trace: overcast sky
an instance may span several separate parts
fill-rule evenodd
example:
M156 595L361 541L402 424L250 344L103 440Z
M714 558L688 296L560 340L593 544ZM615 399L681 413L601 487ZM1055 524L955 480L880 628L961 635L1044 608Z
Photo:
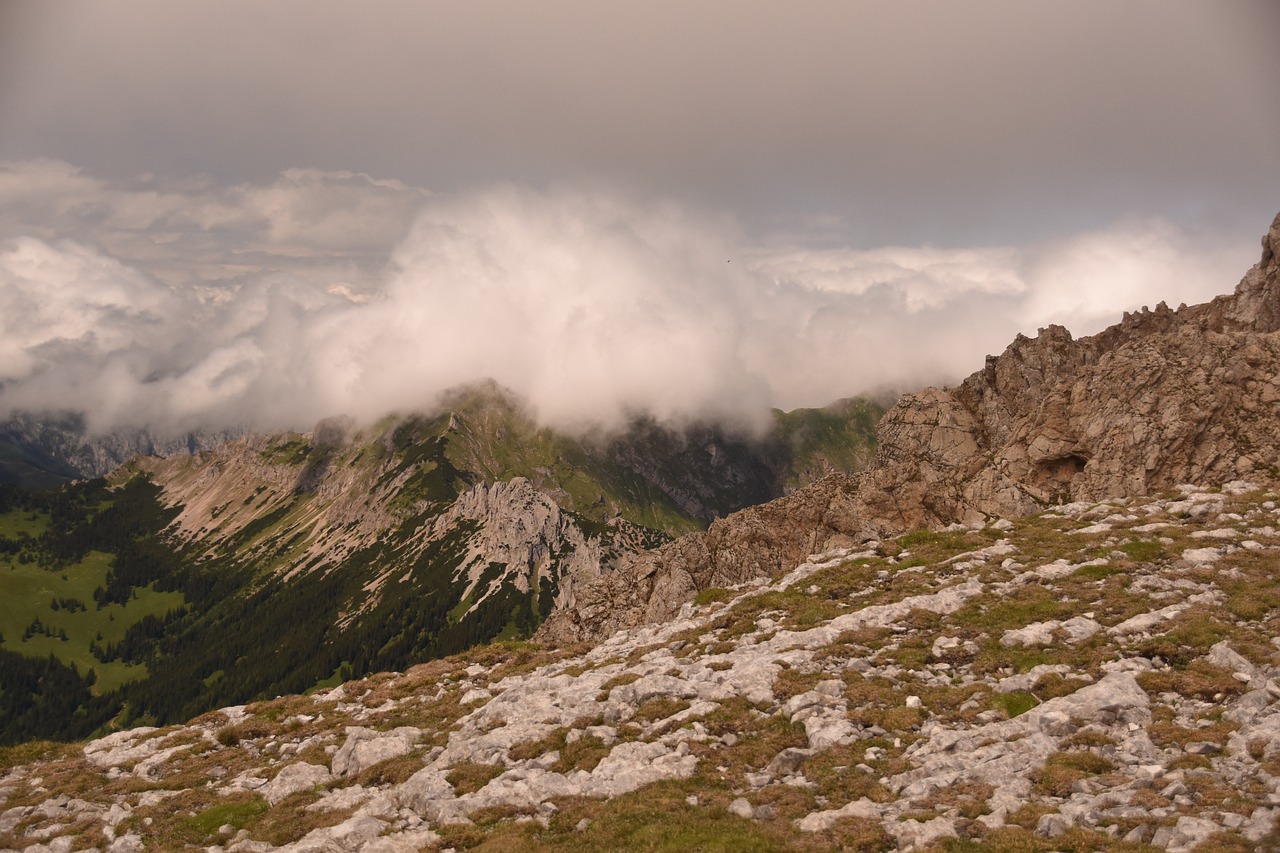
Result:
M181 428L231 421L303 428L326 414L421 406L447 384L490 375L527 395L551 423L610 422L631 409L649 409L668 417L750 417L768 405L814 405L869 388L957 380L1018 333L1055 321L1089 334L1143 303L1197 301L1231 289L1258 254L1258 239L1280 206L1280 3L1258 2L681 2L92 2L0 2L0 408L83 407L103 429L142 419Z

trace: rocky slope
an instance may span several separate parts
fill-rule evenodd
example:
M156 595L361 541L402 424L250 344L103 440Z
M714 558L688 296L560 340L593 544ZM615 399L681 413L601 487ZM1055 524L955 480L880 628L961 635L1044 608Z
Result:
M861 466L870 458L877 405L861 399L841 401L826 409L778 413L775 431L761 439L737 437L706 425L675 431L642 420L620 434L573 439L538 427L519 401L491 382L454 390L442 400L443 411L433 416L391 417L366 430L343 418L322 422L309 434L246 435L194 456L140 457L112 476L118 482L142 472L162 488L162 501L178 510L173 529L188 551L204 558L228 557L285 578L312 571L330 572L389 539L399 546L368 584L369 602L348 602L347 613L370 608L382 587L425 553L455 535L466 539L460 562L447 568L466 591L470 611L506 586L537 597L543 588L563 606L573 584L610 572L619 556L636 553L742 506L769 499L813 473Z
M930 388L903 396L878 425L878 451L869 471L856 476L833 476L765 506L754 507L713 524L706 533L687 536L574 589L574 601L543 628L544 638L558 640L601 638L622 626L667 618L702 588L776 574L805 554L913 529L1030 513L1059 503L1147 493L1186 481L1220 483L1238 476L1274 479L1280 444L1280 215L1263 238L1263 256L1231 294L1194 307L1143 309L1096 336L1074 340L1065 328L1050 326L1033 339L1021 337L955 389Z
M904 535L809 557L777 580L707 590L668 624L626 630L594 648L548 650L525 644L503 644L312 694L222 709L180 726L128 730L82 745L33 744L0 752L0 849L27 853L201 849L211 851L621 850L1256 850L1280 849L1280 596L1280 494L1237 480L1220 489L1182 486L1158 496L1067 503L1041 515Z

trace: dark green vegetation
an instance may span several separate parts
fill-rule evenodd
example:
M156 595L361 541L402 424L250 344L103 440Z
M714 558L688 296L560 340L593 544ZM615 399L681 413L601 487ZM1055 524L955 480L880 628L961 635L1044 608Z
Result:
M69 470L55 459L14 435L7 432L0 432L0 483L15 484L27 489L44 489L53 488L74 476L74 472Z
M463 524L419 549L408 536L362 548L325 569L288 578L260 573L232 556L212 559L175 546L162 530L177 512L160 505L158 487L138 476L112 492L102 480L68 486L53 494L35 494L0 486L0 701L0 744L36 738L80 738L106 726L180 721L214 707L310 689L373 671L397 669L504 636L529 636L549 610L552 601L547 588L524 594L507 584L463 614L457 612L464 588L453 577L475 525ZM398 577L375 601L364 587L387 566L395 566Z

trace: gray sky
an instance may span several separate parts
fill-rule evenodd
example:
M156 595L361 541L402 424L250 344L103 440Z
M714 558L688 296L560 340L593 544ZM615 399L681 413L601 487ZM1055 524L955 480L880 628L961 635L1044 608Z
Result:
M1193 301L1229 290L1256 257L1257 240L1280 205L1280 3L1081 0L1077 2L494 2L0 2L0 242L1 407L88 404L110 425L132 413L175 422L244 418L296 425L328 408L401 406L475 373L499 374L559 422L608 418L629 407L667 408L673 418L769 404L813 406L869 386L958 379L1015 333L1052 321L1089 333L1143 303ZM457 330L503 335L504 347L470 346ZM325 321L346 331L343 355L330 350ZM565 359L594 366L564 388ZM397 339L385 330L408 315L420 318ZM707 365L701 378L686 376L689 359ZM589 346L548 346L575 334Z
M265 180L293 166L356 171L444 191L502 179L544 184L591 178L732 210L757 227L831 216L844 221L833 237L862 246L891 242L969 244L1106 226L1124 215L1161 216L1186 225L1221 220L1255 229L1280 199L1280 103L1273 86L1280 77L1280 6L1271 0L1007 2L477 2L63 2L6 2L0 25L0 151L6 159L55 157L107 176L209 174L222 181Z

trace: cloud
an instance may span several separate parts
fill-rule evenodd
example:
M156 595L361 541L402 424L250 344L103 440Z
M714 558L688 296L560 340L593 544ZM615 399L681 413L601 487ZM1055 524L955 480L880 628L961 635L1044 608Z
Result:
M67 238L95 247L125 263L142 267L173 287L234 287L250 278L281 270L302 273L359 291L373 283L392 249L402 238L429 194L422 189L360 173L289 168L268 182L221 185L206 177L168 178L149 175L113 180L99 179L63 161L44 159L27 161L0 161L0 234L32 236L47 240Z
M1194 302L1228 290L1254 259L1254 245L1187 233L1163 221L1129 221L1109 229L1023 247L828 249L755 244L724 214L596 189L537 190L511 184L460 194L431 194L362 176L296 171L259 187L154 181L155 196L138 182L110 185L56 164L10 166L10 172L39 176L42 220L103 235L135 226L141 240L172 233L157 255L121 260L103 246L47 237L52 228L34 224L0 250L0 408L85 410L93 430L145 425L165 431L232 426L307 429L322 417L348 413L363 419L430 406L442 390L489 377L529 398L543 422L570 429L615 425L638 411L672 422L704 418L758 427L770 407L817 406L856 392L959 380L1018 333L1059 321L1078 334L1093 332L1144 304ZM399 238L378 257L379 233L355 230L343 249L324 255L325 241L367 213ZM231 285L211 283L204 271L242 250L246 239L257 246ZM352 253L365 259L366 276L356 285L344 281ZM0 205L12 221L34 214Z

